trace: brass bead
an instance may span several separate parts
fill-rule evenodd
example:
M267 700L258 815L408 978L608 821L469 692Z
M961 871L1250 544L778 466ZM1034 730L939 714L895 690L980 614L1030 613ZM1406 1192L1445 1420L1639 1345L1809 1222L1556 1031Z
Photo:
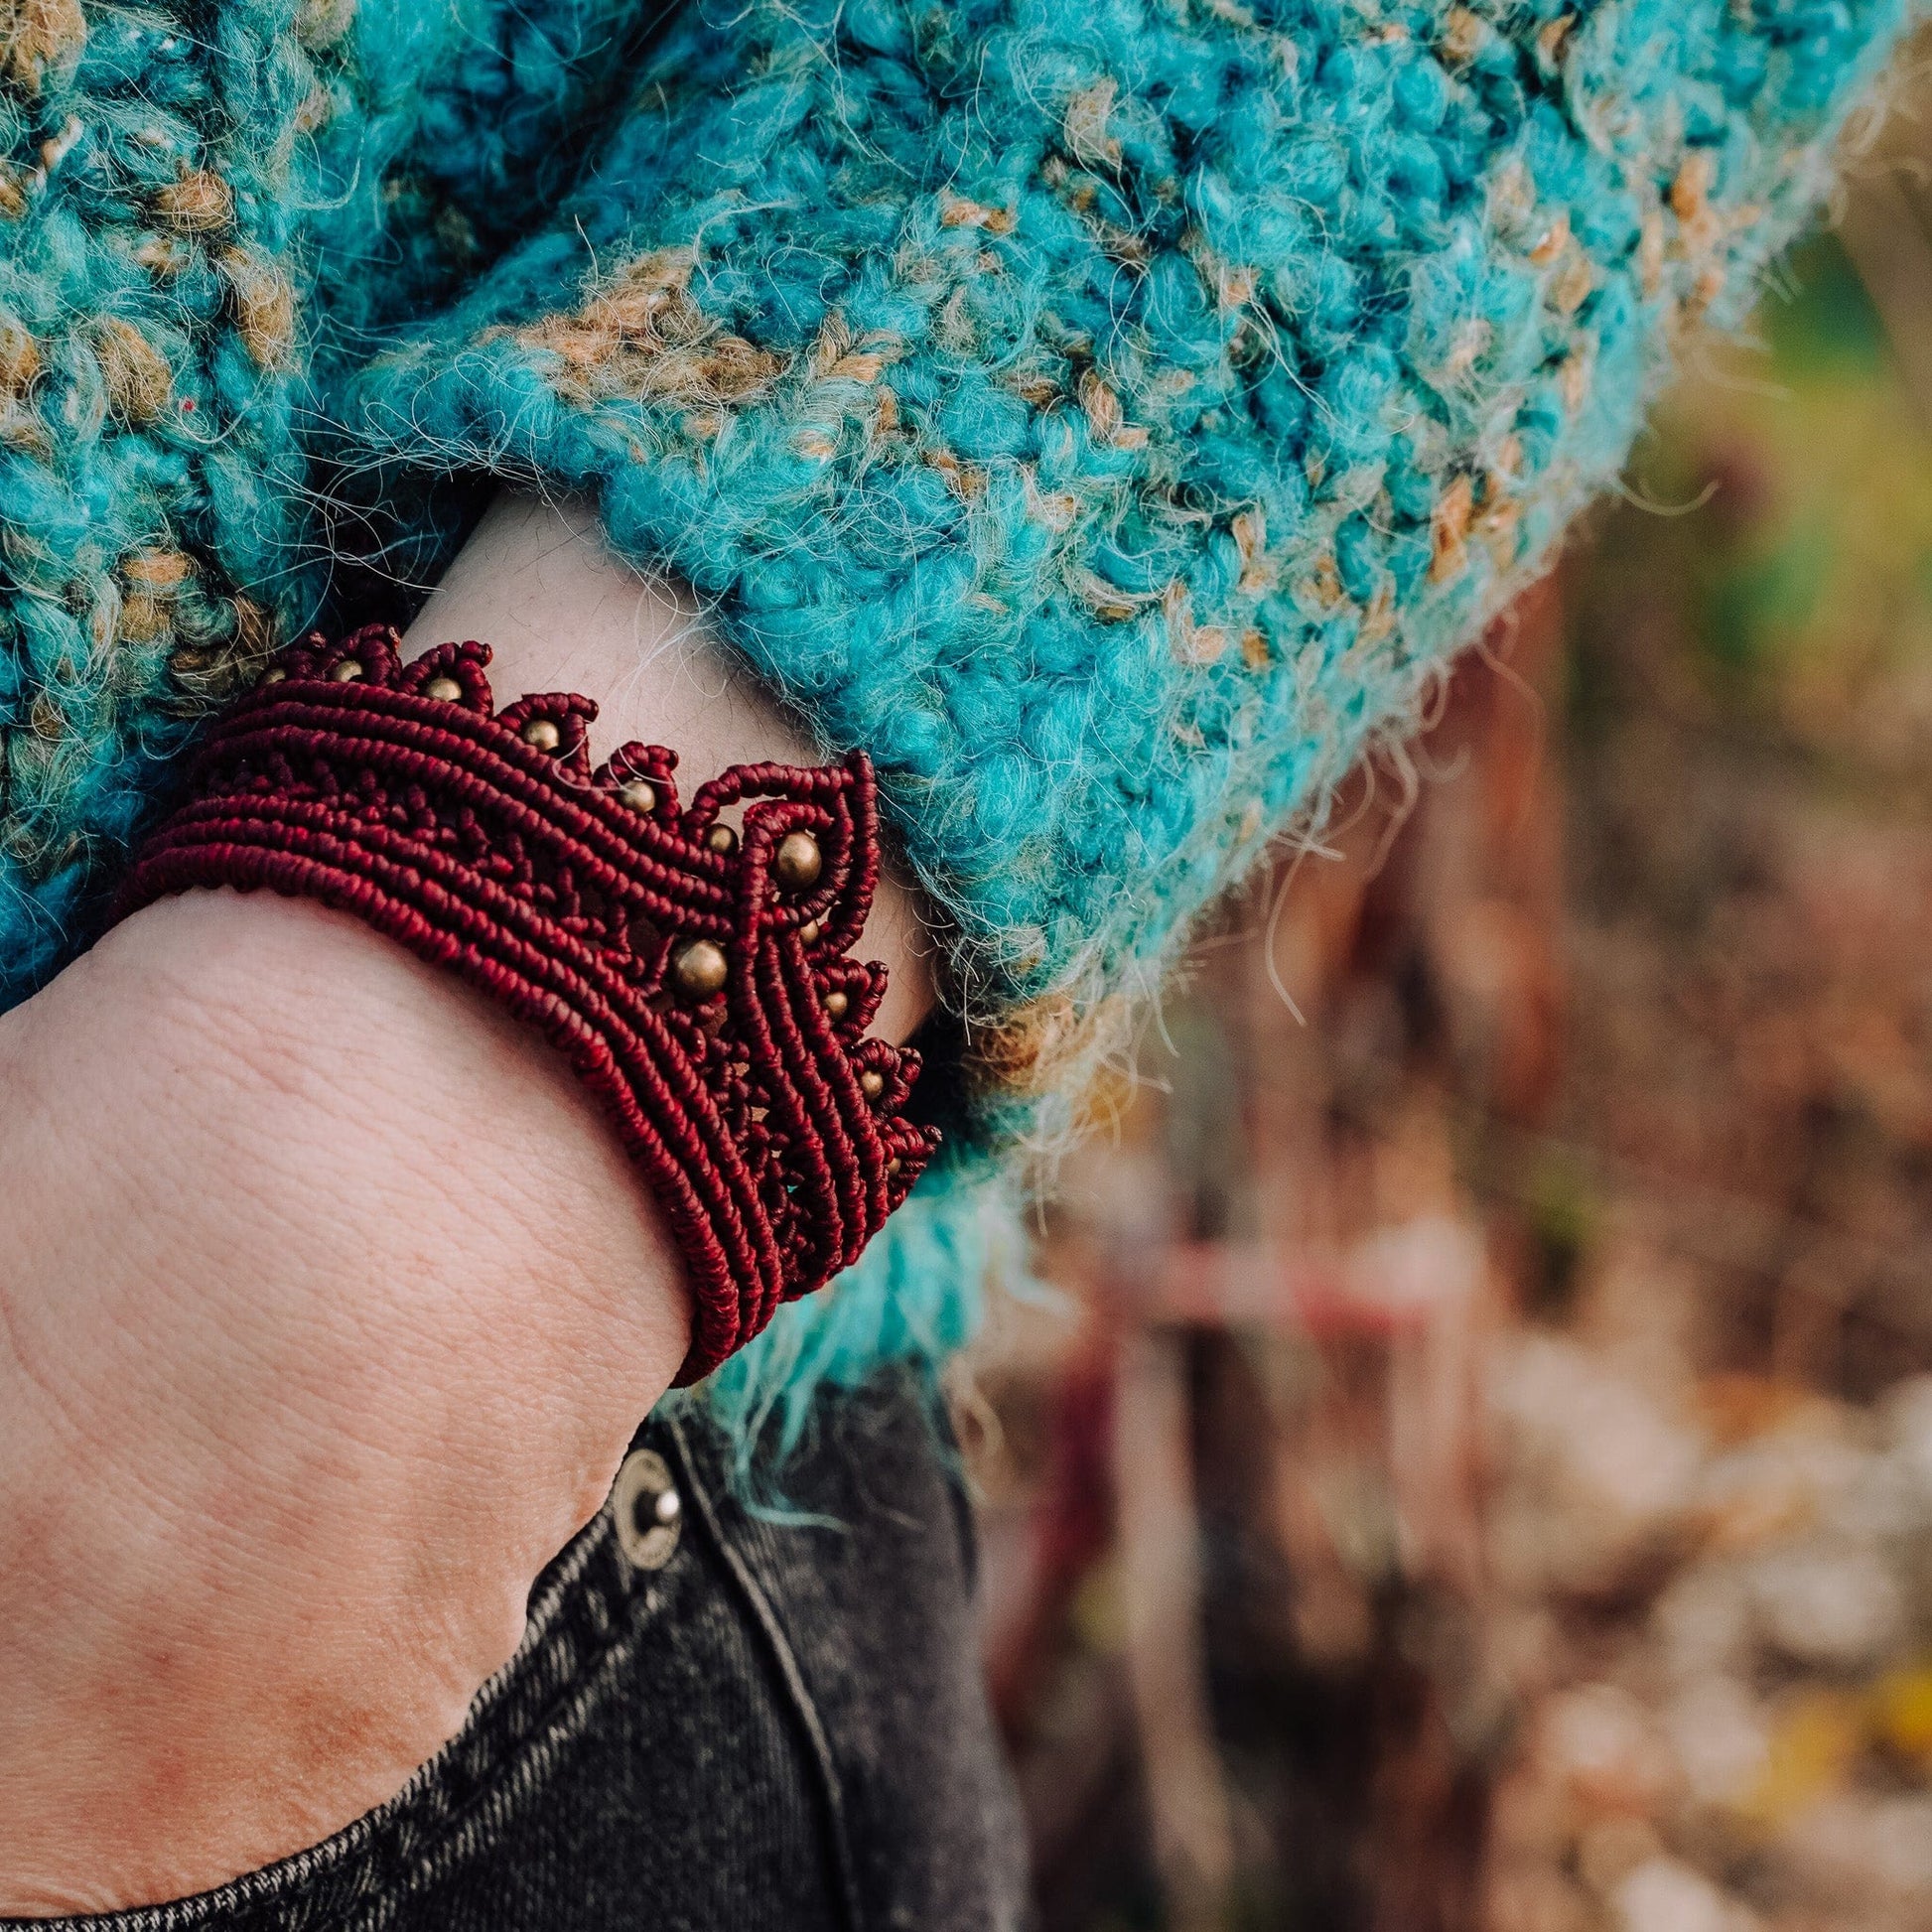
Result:
M365 676L365 668L359 661L350 658L339 661L330 672L331 681L345 682L362 680Z
M826 994L823 1004L825 1012L834 1020L842 1020L848 1013L850 1004L848 996L844 990L835 988Z
M617 795L623 804L642 815L654 811L657 801L657 795L653 785L642 779L633 778L619 786Z
M264 686L276 684L287 679L288 673L286 669L278 666L271 668L264 672L259 681L260 685Z
M817 842L808 832L793 830L780 841L774 858L773 871L778 884L787 891L804 892L816 884L822 871L822 856Z
M728 974L728 962L722 949L709 939L697 939L681 947L674 957L673 970L679 989L686 997L696 1000L708 999L723 990Z
M901 1171L901 1160L896 1156L889 1160L886 1171L889 1176L896 1175Z
M460 702L465 697L464 688L458 680L446 675L442 675L431 679L422 687L422 695L443 702Z
M737 833L731 826L724 824L715 824L707 831L705 842L709 850L722 856L729 856L736 851L739 843Z
M555 722L547 718L533 718L525 723L520 730L522 740L534 748L546 753L556 752L561 743L561 733Z
M798 929L798 937L802 944L808 947L817 943L822 934L819 920L813 919L805 922Z
M883 1075L876 1069L868 1068L861 1072L859 1083L863 1094L869 1101L877 1102L883 1095L886 1083Z

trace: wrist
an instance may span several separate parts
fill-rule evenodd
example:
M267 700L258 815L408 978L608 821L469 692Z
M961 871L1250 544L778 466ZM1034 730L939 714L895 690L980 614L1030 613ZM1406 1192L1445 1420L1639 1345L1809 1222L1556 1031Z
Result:
M607 750L630 739L675 747L686 791L735 764L767 760L807 766L824 762L824 754L758 681L710 637L696 606L671 586L644 578L613 555L586 506L509 496L499 498L402 639L405 658L450 639L480 638L491 644L490 682L500 701L527 691L575 690L594 697L600 707L595 738ZM924 898L894 864L889 850L857 955L883 960L891 978L873 1030L891 1041L905 1041L934 1003L933 956Z

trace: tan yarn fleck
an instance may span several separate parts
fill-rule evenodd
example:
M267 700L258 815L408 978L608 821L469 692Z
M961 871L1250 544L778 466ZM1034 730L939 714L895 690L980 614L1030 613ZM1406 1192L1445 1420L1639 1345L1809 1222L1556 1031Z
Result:
M164 221L184 232L209 232L229 225L233 215L232 190L218 175L206 171L192 171L165 187L155 196L155 208Z
M1146 427L1126 423L1118 395L1093 369L1087 369L1080 378L1078 386L1079 400L1095 443L1107 447L1131 450L1145 448L1149 439Z
M851 380L866 384L876 382L884 369L897 359L903 346L898 338L886 332L876 332L855 344L850 327L835 312L822 328L808 354L808 367L816 380Z
M1006 208L976 202L946 191L939 198L941 225L948 227L972 226L999 236L1011 232L1015 225L1015 216Z
M1266 516L1262 508L1254 507L1237 513L1232 519L1230 528L1242 566L1237 588L1244 595L1259 596L1272 589L1278 578L1278 568L1267 554Z
M112 410L121 419L136 426L152 422L164 413L173 397L173 371L166 357L154 347L134 325L118 317L102 317L93 325L93 343Z
M0 8L0 60L9 78L31 91L39 92L47 69L76 62L85 44L88 28L79 0L7 0Z
M130 587L156 594L166 594L178 589L194 572L193 560L179 550L150 549L134 553L122 562L121 573Z
M784 359L723 330L697 307L687 291L694 264L689 248L661 249L627 263L574 311L551 316L513 333L517 343L552 351L563 363L556 385L563 394L583 401L602 396L660 399L694 406L738 404L765 390L785 366Z
M295 331L295 293L288 279L276 263L253 251L238 247L223 250L217 263L231 289L239 333L253 360L266 371L279 371L291 363Z
M34 337L15 319L0 320L0 399L14 404L24 397L40 371L42 362L39 346Z
M1446 488L1438 500L1432 520L1432 551L1431 580L1441 583L1458 576L1465 565L1465 543L1473 508L1473 486L1468 474L1458 474Z
M1068 149L1080 161L1090 166L1116 167L1121 162L1122 145L1108 130L1107 122L1118 93L1118 83L1109 75L1071 97L1065 113L1063 129Z
M358 0L303 0L296 12L293 24L295 35L311 51L320 51L333 47L346 35L355 18Z

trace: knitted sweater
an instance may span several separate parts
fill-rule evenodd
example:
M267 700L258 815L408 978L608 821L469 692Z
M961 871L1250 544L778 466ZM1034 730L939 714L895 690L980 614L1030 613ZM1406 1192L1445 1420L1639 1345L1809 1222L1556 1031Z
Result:
M248 680L272 643L366 597L373 569L422 585L450 552L479 477L592 495L618 551L696 586L726 638L827 745L872 754L904 851L944 919L982 1149L1064 1131L1088 1060L1209 901L1288 820L1317 818L1331 787L1619 467L1683 330L1742 316L1763 263L1820 199L1830 144L1907 21L1907 0L794 0L689 1L665 29L656 0L5 0L0 47L0 986L20 997L69 955L199 717ZM953 1336L971 1241L956 1168L859 1283L777 1330L763 1367L802 1348L831 1364Z

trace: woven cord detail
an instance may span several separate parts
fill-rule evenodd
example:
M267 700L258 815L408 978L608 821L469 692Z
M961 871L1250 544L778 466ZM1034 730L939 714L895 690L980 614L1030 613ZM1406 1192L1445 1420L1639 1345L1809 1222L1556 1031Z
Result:
M119 892L116 920L163 896L218 885L314 898L357 916L433 964L449 967L550 1037L601 1101L667 1219L688 1265L694 1333L678 1382L698 1380L761 1330L781 1303L821 1287L854 1262L936 1151L939 1136L903 1115L919 1056L865 1034L888 985L885 967L848 958L870 908L879 871L877 789L865 756L816 769L761 762L730 768L679 806L673 751L632 741L593 770L587 739L597 706L577 694L533 694L495 711L483 642L445 643L403 664L394 628L373 625L332 644L317 635L281 653L258 687L211 728L191 767L187 797L147 838ZM817 878L785 889L777 853L798 832L817 848ZM722 987L707 987L717 970L691 972L689 949L705 941L723 957Z

